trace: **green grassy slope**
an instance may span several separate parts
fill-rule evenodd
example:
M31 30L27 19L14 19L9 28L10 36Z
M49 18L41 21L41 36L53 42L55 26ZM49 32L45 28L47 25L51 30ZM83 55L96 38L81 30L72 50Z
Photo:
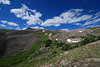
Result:
M50 31L46 30L45 32L42 32L42 30L38 30L40 31L32 34L35 35L41 35L43 39L43 40L37 43L33 46L27 51L25 52L21 52L15 56L8 57L4 58L0 58L0 67L2 66L3 67L3 66L8 67L39 67L43 66L44 67L44 66L49 67L49 66L53 67L66 66L64 67L68 66L67 67L79 66L83 67L81 66L90 66L95 65L99 66L100 65L100 41L98 41L96 40L99 40L98 36L97 38L93 36L89 37L91 38L86 37L89 39L87 39L89 43L90 43L92 44L88 44L86 40L86 43L81 45L80 44L82 43L70 44L69 45L71 46L66 45L68 44L62 43L57 42L54 40L53 39L51 44L50 42L50 44L47 48L46 45L46 43L48 39L48 36L51 32L53 36L54 34L59 33L59 32L54 31ZM44 47L46 48L42 51L40 51L41 48L45 48ZM63 50L64 47L68 47L70 48L66 49ZM45 33L48 33L48 35L45 35ZM92 42L94 42L94 43L95 44L91 43ZM98 42L95 42L93 41L97 41ZM84 40L83 42L85 42ZM98 58L99 60L97 60ZM86 46L83 46L84 45Z
M75 67L73 66L85 67L89 66L90 67L95 67L93 66L97 67L98 66L99 67L100 65L100 41L96 41L98 42L91 43L81 47L77 48L67 51L62 51L58 49L60 48L51 50L44 54L42 54L34 58L30 58L24 62L17 65L16 67L39 67L43 66L44 67L45 66L50 67L48 66L55 67L63 66L68 67ZM58 53L56 54L52 54L53 51L58 51ZM46 56L50 56L48 55L52 56L50 58L46 58Z
M41 35L43 39L42 41L38 42L27 51L23 52L19 52L17 55L8 57L0 58L0 67L8 66L9 67L13 65L15 65L25 61L28 59L28 56L29 58L31 54L33 57L34 57L38 55L39 53L40 55L39 49L42 45L43 46L45 41L47 40L48 36L49 35L45 36L45 34L46 33L42 32L42 30L37 31L39 32L33 33L33 35ZM54 35L56 32L50 31L46 31L48 34L51 33Z

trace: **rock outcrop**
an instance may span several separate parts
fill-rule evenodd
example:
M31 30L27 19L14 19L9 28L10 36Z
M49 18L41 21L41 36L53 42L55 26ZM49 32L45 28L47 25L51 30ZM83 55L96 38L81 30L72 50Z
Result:
M23 30L9 31L4 32L3 30L0 30L0 57L6 57L15 55L21 51L26 51L33 45L34 45L35 42L38 42L43 39L42 38L40 35L33 35L34 32L38 32L37 31L31 30Z

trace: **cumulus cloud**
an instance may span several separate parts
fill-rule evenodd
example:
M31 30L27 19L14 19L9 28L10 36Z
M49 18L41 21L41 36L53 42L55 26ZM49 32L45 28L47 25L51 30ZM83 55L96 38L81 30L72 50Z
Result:
M8 25L13 26L17 26L19 25L13 22L8 22Z
M61 26L59 25L65 21L60 17L53 17L53 19L48 19L40 25L45 26L54 26L52 25L57 26Z
M43 22L42 21L40 18L42 15L41 13L36 11L36 10L29 9L25 4L22 4L22 7L17 9L12 9L10 10L12 14L13 12L17 18L21 18L23 20L27 20L27 24L30 25L36 25L38 22L38 24Z
M8 0L0 0L0 4L5 4L10 5L10 1Z
M38 29L45 29L42 27L37 26L33 27L29 27L31 28Z
M12 14L13 12L17 18L22 18L20 19L28 21L26 23L29 25L34 25L38 24L38 25L46 27L53 26L57 27L61 25L62 24L69 24L78 25L83 27L84 26L90 25L96 23L100 21L99 16L100 18L100 12L94 13L96 14L84 14L83 9L71 9L63 13L62 13L58 16L54 16L53 18L49 19L47 19L47 20L43 22L40 18L41 16L42 18L42 14L41 13L36 11L36 10L29 9L25 4L24 5L23 3L21 8L13 9L10 10ZM37 27L33 27L33 28L40 29L40 27L36 26ZM94 10L91 10L87 12L89 12L89 13L93 11ZM25 29L27 28L22 28ZM4 21L3 23L5 23Z
M25 27L21 30L26 30L28 28L26 27Z
M94 14L84 14L83 10L84 11L83 9L71 9L63 13L58 16L56 16L50 19L45 20L47 21L42 22L41 26L55 26L56 27L61 25L62 24L72 24L82 26L82 27L88 25L94 24L98 22L100 22L100 12L98 12ZM94 11L92 10L88 12Z
M30 27L30 28L37 29L45 29L43 27L35 26L34 27ZM27 28L28 27L25 27L21 30L26 30Z
M1 20L1 22L5 24L5 23L9 22L7 21Z
M69 10L65 12L58 16L53 17L52 19L48 19L41 24L41 26L60 26L60 24L65 24L70 23L68 24L79 22L85 21L93 17L91 16L93 15L89 15L85 14L87 15L82 15L82 13L83 9L72 9L70 10Z
M19 26L17 23L5 21L3 20L1 20L1 23L10 25L11 26Z
M6 25L2 24L0 24L1 27L6 27Z

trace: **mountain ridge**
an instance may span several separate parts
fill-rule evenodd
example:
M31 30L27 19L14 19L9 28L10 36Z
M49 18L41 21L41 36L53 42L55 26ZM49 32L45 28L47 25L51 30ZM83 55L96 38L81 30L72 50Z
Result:
M65 51L67 52L68 51L74 50L85 46L90 43L92 43L97 44L93 42L99 41L98 42L100 41L97 40L100 40L100 35L99 31L100 29L98 26L97 28L91 29L83 29L85 30L78 29L69 31L65 32L67 31L57 30L50 30L40 29L36 30L38 29L33 29L29 28L25 30L3 30L5 29L0 30L0 47L1 51L0 51L1 56L0 61L1 62L0 65L2 66L6 66L10 67L12 66L16 66L17 63L17 67L19 67L24 66L28 64L30 65L27 67L31 67L31 65L33 65L32 62L35 64L34 67L39 67L47 65L48 66L46 67L51 66L51 67L56 66L52 64L48 65L43 62L47 62L47 60L49 60L48 62L51 62L50 58L51 59L55 61L53 58L54 58ZM75 42L74 44L75 41L68 41L68 39L72 40L76 40L80 39L80 41L76 41L76 44ZM61 63L60 66L63 66L63 62L64 63L66 63L66 62L64 59ZM37 62L41 62L39 64L35 63ZM59 65L59 64L56 63L56 65ZM68 65L66 64L64 65L64 66ZM27 62L26 64L24 63ZM30 62L31 64L29 64ZM99 47L99 44L98 45ZM63 58L63 55L62 56ZM12 61L9 61L10 60ZM60 61L59 62L60 64Z

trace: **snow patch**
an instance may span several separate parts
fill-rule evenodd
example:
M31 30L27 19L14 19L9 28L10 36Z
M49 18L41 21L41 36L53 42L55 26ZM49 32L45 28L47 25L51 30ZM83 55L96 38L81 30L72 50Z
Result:
M79 40L71 39L67 39L67 42L71 43L75 43L79 42Z
M79 31L80 33L84 31Z
M45 32L45 30L42 30L42 32Z
M67 42L71 42L72 40L71 39L67 39Z
M52 33L50 33L49 36L52 36Z
M45 37L47 34L48 33L45 33Z
M56 41L58 41L58 38L56 38Z

